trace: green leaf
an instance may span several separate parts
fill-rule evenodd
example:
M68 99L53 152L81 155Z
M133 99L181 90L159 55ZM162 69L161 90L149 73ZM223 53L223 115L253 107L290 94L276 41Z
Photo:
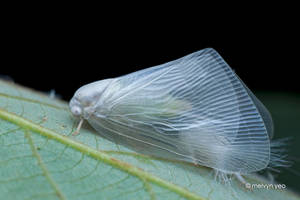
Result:
M78 136L71 136L78 122L70 113L66 102L60 101L26 88L10 83L0 81L0 197L7 199L110 199L223 199L273 199L300 199L296 195L285 189L261 189L247 190L238 182L234 179L229 186L216 182L214 178L214 174L211 169L182 162L151 157L134 152L122 146L117 145L101 137L86 123ZM245 181L253 183L266 183L263 179L253 176L248 176Z

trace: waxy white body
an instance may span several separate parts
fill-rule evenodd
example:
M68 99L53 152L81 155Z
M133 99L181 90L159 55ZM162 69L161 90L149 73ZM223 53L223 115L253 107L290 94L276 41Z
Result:
M86 120L103 136L113 141L133 148L138 152L163 157L191 162L212 168L219 171L231 174L246 174L264 169L268 166L271 156L271 148L270 141L273 134L273 124L270 114L263 105L252 93L239 78L217 52L212 49L204 49L174 61L139 71L120 77L93 82L78 89L70 102L70 109L73 114Z

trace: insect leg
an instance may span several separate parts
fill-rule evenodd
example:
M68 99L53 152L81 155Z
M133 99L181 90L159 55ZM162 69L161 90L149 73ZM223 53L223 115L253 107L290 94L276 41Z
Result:
M78 125L76 131L71 135L75 136L79 134L80 130L84 120L82 117Z

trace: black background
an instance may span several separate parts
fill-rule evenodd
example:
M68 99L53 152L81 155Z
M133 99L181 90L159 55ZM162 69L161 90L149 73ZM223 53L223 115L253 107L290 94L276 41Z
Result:
M77 88L85 84L107 78L115 77L141 69L164 63L181 57L190 53L209 47L216 49L252 91L263 90L295 92L300 92L298 67L299 52L299 32L292 11L289 15L275 12L257 15L257 12L251 12L243 16L237 14L230 18L224 18L225 15L218 15L215 19L205 14L183 18L175 12L171 15L166 14L166 18L154 18L154 14L140 20L138 15L130 17L126 15L121 15L114 18L110 15L99 16L94 12L74 15L51 13L43 14L43 10L39 13L19 15L6 15L2 27L2 51L0 73L3 76L9 77L19 84L42 91L48 92L53 89L65 100L69 100Z

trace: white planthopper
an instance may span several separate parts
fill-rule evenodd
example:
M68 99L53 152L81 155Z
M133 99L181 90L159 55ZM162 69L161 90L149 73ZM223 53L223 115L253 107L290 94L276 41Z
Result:
M117 143L129 146L139 152L172 159L185 161L213 168L222 177L233 174L240 180L245 183L241 175L257 172L275 164L284 163L280 154L272 153L273 146L281 146L280 142L272 144L271 140L273 136L273 125L271 116L264 106L253 94L216 51L209 48L191 54L176 60L119 77L94 82L83 86L77 90L70 102L70 108L73 115L81 118L77 131L80 129L83 120L87 120L101 135Z

